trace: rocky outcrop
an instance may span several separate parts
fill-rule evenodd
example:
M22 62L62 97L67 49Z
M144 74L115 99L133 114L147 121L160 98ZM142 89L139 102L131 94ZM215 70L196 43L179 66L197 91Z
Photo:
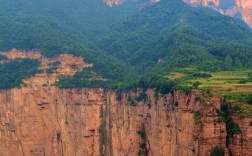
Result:
M48 156L59 155L73 155L77 156L88 155L117 155L158 155L162 156L171 155L199 155L205 156L209 155L214 147L221 146L227 156L230 152L233 156L240 155L250 155L252 127L247 125L250 120L245 118L238 121L241 128L241 134L234 137L233 140L227 138L226 125L222 122L217 122L219 117L215 108L219 108L222 100L218 98L209 97L201 93L194 93L188 96L182 92L175 92L174 94L160 95L149 89L146 93L136 92L118 94L114 92L102 89L60 89L56 87L29 87L25 88L0 91L0 156L23 156L44 155ZM243 143L238 142L242 139Z
M86 63L82 57L77 57L70 54L62 54L56 57L47 58L47 57L42 56L40 52L38 51L32 51L28 52L22 51L15 49L13 49L7 52L0 52L0 54L5 56L9 59L7 60L3 60L2 63L5 63L11 60L16 59L33 59L37 60L41 62L41 66L38 68L42 71L39 73L37 73L32 77L23 81L24 85L27 86L48 86L52 85L57 81L58 81L59 76L64 75L73 76L76 72L81 71L85 68L91 67L94 65L92 64Z
M102 0L111 7L114 5L118 5L122 3L124 1L120 0Z
M151 4L161 1L159 0L103 0L103 2L104 2L110 6L111 7L114 5L119 5L125 2L132 2L137 4L138 5L144 5Z

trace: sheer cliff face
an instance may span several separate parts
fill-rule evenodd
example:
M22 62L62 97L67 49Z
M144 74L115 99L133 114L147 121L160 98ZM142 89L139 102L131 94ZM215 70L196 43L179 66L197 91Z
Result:
M183 0L186 2L193 5L201 5L212 8L217 11L218 11L223 14L233 16L242 18L251 28L252 26L252 0Z
M0 155L7 156L19 156L48 155L52 156L65 155L85 156L98 155L138 155L138 153L145 153L142 155L157 155L164 156L169 155L173 156L180 155L198 155L207 156L215 146L222 146L227 156L230 151L233 156L240 155L252 155L252 150L251 137L252 126L248 126L251 121L248 119L235 119L241 126L242 135L236 135L231 139L227 140L226 127L225 123L217 123L218 116L215 109L220 107L221 100L217 98L206 98L204 103L195 100L197 96L203 96L205 95L195 93L191 95L186 95L181 92L175 92L174 96L170 95L158 95L151 90L147 91L147 99L137 102L138 92L128 93L122 94L122 100L118 102L116 93L100 89L60 89L56 87L29 87L27 88L0 91ZM200 117L195 121L195 112L200 112Z

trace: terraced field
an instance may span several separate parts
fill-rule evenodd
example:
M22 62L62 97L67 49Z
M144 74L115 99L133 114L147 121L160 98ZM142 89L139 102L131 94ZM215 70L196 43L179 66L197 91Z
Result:
M207 73L201 73L202 75L197 74L197 75L191 71L186 73L182 73L178 72L176 73L172 73L167 77L171 80L175 80L184 85L190 86L194 86L194 84L198 84L196 89L205 90L209 90L211 91L213 96L216 96L225 97L231 102L240 102L247 103L247 99L249 95L252 95L252 82L250 79L249 75L252 71L250 70L236 70L234 71L226 71Z

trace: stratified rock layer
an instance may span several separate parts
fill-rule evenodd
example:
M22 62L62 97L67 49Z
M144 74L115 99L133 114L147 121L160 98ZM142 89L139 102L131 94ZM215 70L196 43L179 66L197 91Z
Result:
M218 117L215 109L220 107L221 99L210 97L204 100L204 104L195 98L204 95L195 93L191 95L186 95L181 92L175 92L173 97L171 94L161 96L155 93L151 90L147 90L147 97L141 101L134 99L139 96L138 92L126 93L122 93L122 100L118 101L116 93L100 89L60 89L56 87L30 87L25 88L0 91L0 155L3 156L53 156L62 155L89 156L93 155L120 156L135 156L143 149L140 146L144 140L146 153L153 156L165 156L192 155L207 156L215 146L222 146L227 156L230 151L233 156L240 155L252 155L252 147L252 126L248 126L251 121L247 118L237 121L241 126L242 133L235 136L227 142L226 123L217 123ZM200 121L196 121L194 115L197 111L202 113ZM140 134L144 133L144 139Z

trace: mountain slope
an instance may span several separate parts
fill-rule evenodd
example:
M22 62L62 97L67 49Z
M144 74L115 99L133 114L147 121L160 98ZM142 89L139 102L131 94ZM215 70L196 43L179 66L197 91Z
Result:
M180 1L175 0L163 1L148 7L128 18L119 24L111 28L107 35L98 43L99 47L108 53L122 60L129 62L139 68L141 72L153 70L160 70L163 74L176 68L193 67L204 70L218 70L232 68L236 68L237 66L234 60L242 61L244 67L252 67L251 61L252 55L252 35L249 31L249 28L241 21L230 17L224 16L204 8L194 8ZM225 62L225 58L228 58L231 57L232 61L228 67Z

